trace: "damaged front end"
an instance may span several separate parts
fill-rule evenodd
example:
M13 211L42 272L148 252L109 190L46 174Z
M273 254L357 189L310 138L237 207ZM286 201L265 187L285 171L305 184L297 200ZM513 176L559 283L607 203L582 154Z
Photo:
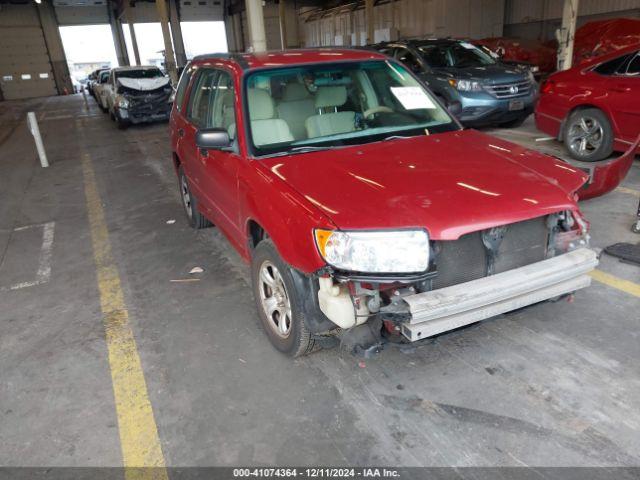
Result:
M414 341L429 337L525 306L571 293L590 284L588 273L598 264L596 253L589 249L588 224L577 211L567 211L467 234L450 241L428 240L426 269L412 274L384 273L368 274L339 268L340 262L348 264L348 260L339 256L347 251L362 257L379 254L375 249L353 248L339 244L345 239L338 239L337 245L331 245L320 236L318 249L331 266L319 272L317 296L320 309L327 318L341 329L340 334L357 352L379 347L381 334L395 340ZM417 263L424 262L424 257L415 259L418 251L409 247L407 252ZM397 241L386 244L385 248L408 249Z
M168 120L171 109L171 100L172 88L168 83L163 86L150 90L143 90L132 88L119 84L114 104L114 112L120 121L134 124L164 120Z

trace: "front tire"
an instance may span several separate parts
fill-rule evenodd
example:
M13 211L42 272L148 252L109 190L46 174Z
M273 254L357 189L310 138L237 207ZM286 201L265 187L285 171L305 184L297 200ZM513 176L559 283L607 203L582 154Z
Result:
M130 122L128 120L124 120L120 119L116 114L115 117L115 121L118 129L121 130L125 130L130 126Z
M180 167L178 173L178 184L180 191L180 195L185 213L188 219L190 226L195 229L201 229L211 227L212 223L198 210L198 202L194 195L191 193L188 181L182 167Z
M573 112L569 117L564 128L563 135L563 140L571 156L575 159L580 161L591 162L602 160L610 156L613 151L613 131L610 123L606 115L601 110L594 108L587 108Z
M265 239L258 244L253 253L251 265L253 292L259 317L266 334L274 347L281 352L290 357L298 357L311 353L315 347L315 342L306 325L306 312L302 309L304 295L309 293L297 290L296 284L293 280L291 268L283 262L271 239Z

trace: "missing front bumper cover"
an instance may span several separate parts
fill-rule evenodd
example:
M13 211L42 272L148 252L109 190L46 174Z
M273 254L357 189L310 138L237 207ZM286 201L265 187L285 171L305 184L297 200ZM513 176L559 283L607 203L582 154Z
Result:
M410 321L402 324L402 333L408 340L415 341L451 330L513 310L533 304L589 286L591 279L587 274L597 266L598 260L595 252L585 247L559 256L494 275L436 290L403 297L402 299L409 307Z

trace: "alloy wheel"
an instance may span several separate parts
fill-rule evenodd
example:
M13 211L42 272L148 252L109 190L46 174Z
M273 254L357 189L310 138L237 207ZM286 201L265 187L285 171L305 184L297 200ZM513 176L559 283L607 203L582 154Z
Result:
M604 138L604 131L602 126L596 118L582 116L577 121L569 126L568 139L568 147L576 154L581 157L589 156L601 146Z
M184 175L182 175L180 181L181 196L185 210L190 220L193 216L193 210L188 186L186 178Z
M264 261L259 270L259 290L261 305L267 318L270 327L280 338L287 338L291 332L292 320L291 305L287 289L280 273L277 267L269 261Z

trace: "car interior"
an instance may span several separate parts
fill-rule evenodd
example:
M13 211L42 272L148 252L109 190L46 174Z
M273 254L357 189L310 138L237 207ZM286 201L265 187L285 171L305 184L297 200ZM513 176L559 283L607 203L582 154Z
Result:
M338 68L313 71L296 69L291 71L254 74L248 81L248 102L253 142L257 147L337 136L363 130L385 127L420 124L430 121L450 122L450 117L432 102L424 98L428 96L413 79L397 67L390 68L386 62L374 67ZM424 96L418 100L428 102L422 106L407 107L403 102L402 94L411 89L421 89L417 93Z

